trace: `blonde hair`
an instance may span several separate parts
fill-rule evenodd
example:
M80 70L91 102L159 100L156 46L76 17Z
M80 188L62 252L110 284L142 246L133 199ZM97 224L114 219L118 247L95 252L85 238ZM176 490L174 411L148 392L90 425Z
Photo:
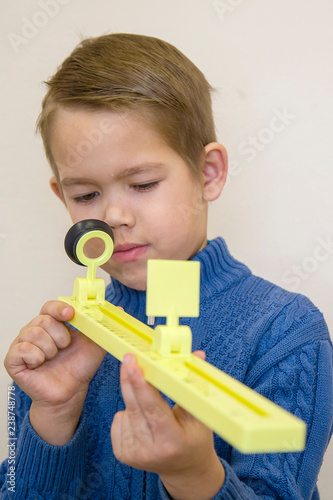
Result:
M37 129L41 134L47 158L55 175L58 177L57 167L52 155L50 140L53 119L59 107L93 110L129 111L148 119L165 140L187 163L196 176L200 171L200 157L204 148L208 143L216 141L211 99L212 88L201 71L180 51L165 41L152 37L132 34L118 33L83 40L64 61L53 76L46 82L47 92L42 103L42 109L37 122Z

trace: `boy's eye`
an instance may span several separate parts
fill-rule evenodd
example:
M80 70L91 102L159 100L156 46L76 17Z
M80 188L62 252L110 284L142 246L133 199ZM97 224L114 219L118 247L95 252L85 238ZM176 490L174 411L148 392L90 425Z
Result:
M136 184L132 186L135 190L140 191L149 191L153 189L157 186L159 182L158 181L154 181L152 182L141 184Z
M98 192L91 192L93 193L88 193L84 195L79 196L74 198L74 201L77 203L86 203L91 201L95 199L99 194Z

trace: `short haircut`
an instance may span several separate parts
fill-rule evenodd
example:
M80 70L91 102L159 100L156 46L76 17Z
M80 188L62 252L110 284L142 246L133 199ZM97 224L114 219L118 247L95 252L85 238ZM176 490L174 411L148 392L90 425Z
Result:
M107 110L118 112L131 112L147 120L164 139L168 145L180 155L196 176L200 173L200 159L204 148L207 144L216 140L211 98L212 88L201 71L183 54L176 48L170 44L154 37L122 33L117 33L83 40L63 62L52 77L46 82L47 92L42 103L42 109L37 122L37 130L41 133L47 158L55 175L59 181L56 163L53 158L50 143L50 134L52 130L52 122L58 108L63 107L68 109Z

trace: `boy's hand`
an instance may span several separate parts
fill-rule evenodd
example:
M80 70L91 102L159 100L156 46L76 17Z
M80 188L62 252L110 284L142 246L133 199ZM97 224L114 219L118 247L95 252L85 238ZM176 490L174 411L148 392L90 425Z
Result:
M125 411L117 413L113 421L111 429L111 436L114 453L118 460L130 466L159 474L170 495L175 499L203 500L213 498L223 485L225 476L224 469L215 452L213 441L213 433L199 421L176 404L172 410L156 389L144 380L143 373L136 363L134 355L128 354L124 357L120 377L123 396L126 407ZM204 358L204 353L196 352L199 357Z
M30 411L30 421L36 432L46 441L54 445L62 445L69 441L74 433L80 417L90 381L96 372L104 357L105 351L82 334L67 327L64 323L72 318L75 310L67 304L59 301L50 301L43 306L39 315L21 330L18 336L11 345L4 362L6 368L10 376L33 401Z

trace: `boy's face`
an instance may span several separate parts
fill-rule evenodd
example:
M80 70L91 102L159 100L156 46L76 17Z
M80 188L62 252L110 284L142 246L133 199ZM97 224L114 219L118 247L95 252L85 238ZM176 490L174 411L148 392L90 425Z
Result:
M206 245L207 204L203 196L204 176L200 180L194 177L186 163L145 121L127 113L59 109L52 128L51 149L59 171L60 186L53 177L51 187L64 202L74 223L84 219L94 218L105 221L113 230L115 248L111 259L102 268L125 285L143 291L146 287L146 265L148 259L189 259Z

